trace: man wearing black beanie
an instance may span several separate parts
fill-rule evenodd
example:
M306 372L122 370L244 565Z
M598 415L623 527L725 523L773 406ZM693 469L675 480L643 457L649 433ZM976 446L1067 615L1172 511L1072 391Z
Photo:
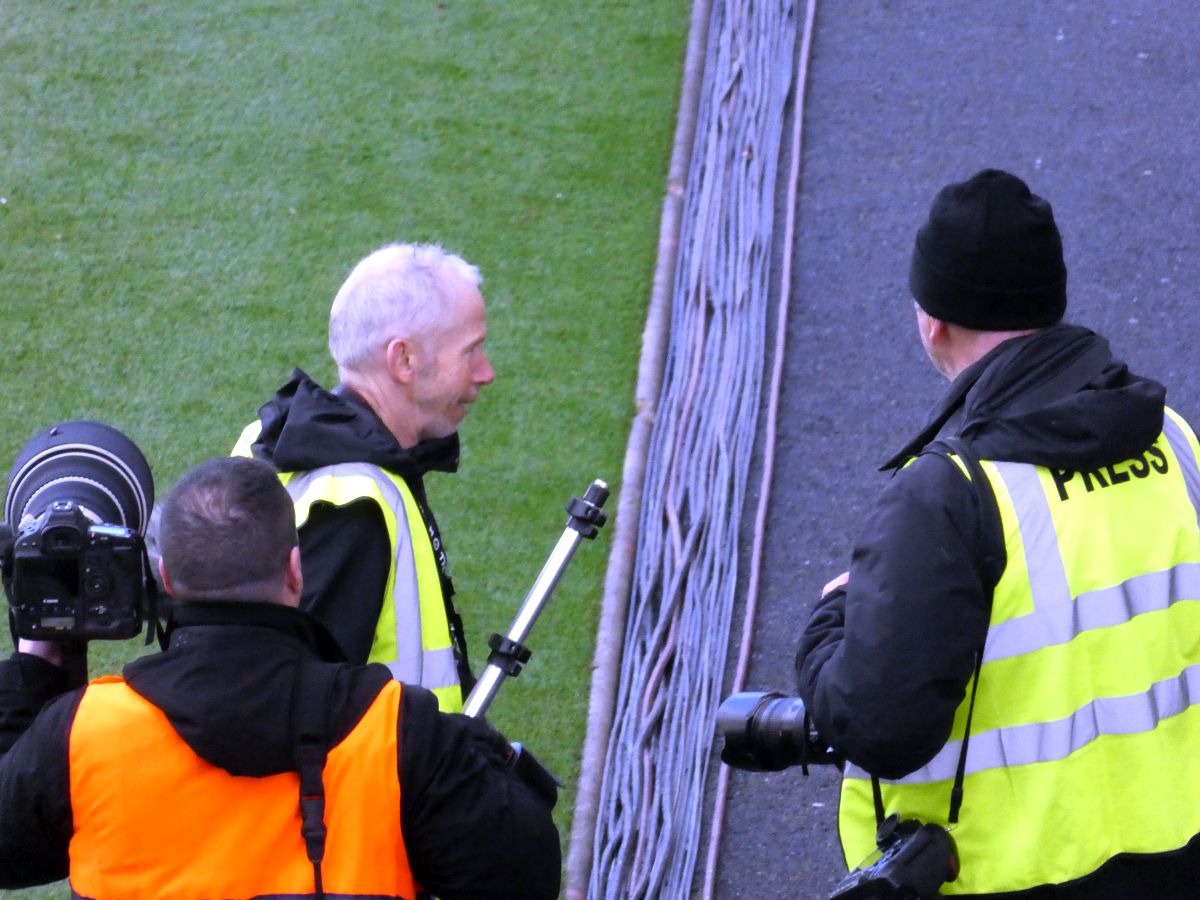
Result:
M856 866L874 848L877 823L891 814L949 828L962 868L941 893L1006 898L1191 898L1200 883L1200 577L1200 446L1192 429L1167 406L1162 385L1130 372L1098 334L1062 322L1067 300L1062 244L1050 205L1009 172L986 170L940 191L916 237L909 278L921 340L932 362L952 383L926 424L883 468L896 470L853 551L850 570L829 583L802 636L797 661L800 693L819 733L845 760L839 829L848 866Z
M922 308L932 316L976 331L1001 331L1039 328L1059 323L1065 311L1067 276L1060 237L1049 202L1033 194L1021 179L999 170L985 170L964 183L948 185L936 196L928 220L917 233L910 271L910 290Z

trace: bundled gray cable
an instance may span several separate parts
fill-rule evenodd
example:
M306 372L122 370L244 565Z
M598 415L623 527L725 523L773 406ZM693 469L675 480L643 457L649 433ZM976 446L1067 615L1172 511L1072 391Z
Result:
M741 525L759 420L765 362L776 185L786 103L793 80L798 29L795 2L732 0L713 4L704 85L687 188L675 279L669 347L648 461L615 718L606 753L588 894L596 898L685 897L691 893L699 856L704 794L737 585Z

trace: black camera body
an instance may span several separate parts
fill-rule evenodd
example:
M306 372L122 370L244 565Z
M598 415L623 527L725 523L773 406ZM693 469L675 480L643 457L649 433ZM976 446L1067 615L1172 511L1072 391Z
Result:
M941 885L957 878L959 866L955 842L947 830L940 826L911 819L901 820L893 813L878 828L876 840L881 856L870 865L853 870L834 889L828 900L869 900L887 898L898 900L923 900L939 896L938 890Z
M111 524L93 524L75 502L62 499L52 502L41 515L14 535L0 535L0 542L12 544L0 548L5 585L9 595L15 630L19 637L36 640L58 640L126 639L139 635L146 616L146 580L144 544L140 534L133 529Z
M77 644L96 639L126 639L136 636L152 618L157 625L157 592L144 539L153 504L153 478L143 454L128 437L105 423L81 420L59 423L38 433L22 448L11 469L0 532L0 568L16 637Z

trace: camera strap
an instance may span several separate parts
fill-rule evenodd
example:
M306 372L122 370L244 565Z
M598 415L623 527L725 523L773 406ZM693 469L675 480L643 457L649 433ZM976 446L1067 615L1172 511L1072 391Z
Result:
M957 823L964 795L965 770L971 725L982 660L982 649L976 654L970 701L953 785L951 790L948 823L952 825ZM886 815L879 779L872 774L871 778L877 828L884 822Z
M150 558L146 541L142 539L141 544L144 573L145 615L147 622L147 632L145 642L146 647L157 641L160 649L164 651L167 647L167 636L161 616L160 603L161 596L158 587L158 583L154 573L154 567Z
M291 712L294 760L299 777L299 805L301 816L301 832L305 842L307 856L313 866L315 895L319 900L324 900L321 866L325 847L326 827L324 822L325 794L322 775L326 761L331 728L330 721L336 667L301 661L298 667Z
M960 459L967 471L975 495L979 521L981 554L978 560L978 567L981 580L990 597L1004 570L1006 560L1004 540L999 510L993 490L977 456L966 441L958 437L946 437L932 443L924 451L947 457L953 454Z
M948 823L952 825L957 823L959 814L963 800L965 775L965 768L974 707L982 661L982 650L978 650L976 656L971 695L954 783L952 789Z
M978 567L982 583L990 598L1004 570L1005 562L1003 535L998 507L988 479L975 453L961 437L944 437L930 444L922 452L940 455L948 458L952 454L958 457L966 468L975 497L979 519L981 550ZM953 785L951 791L948 824L957 824L963 801L966 763L974 709L982 663L983 646L976 651L968 711ZM879 780L872 775L872 786L877 826L884 821L885 812Z
M999 510L989 479L983 470L978 457L968 443L959 436L943 438L933 443L928 449L942 453L947 449L959 458L967 470L976 499L979 522L981 549L978 565L981 581L988 594L990 608L991 596L1005 568L1005 548ZM952 789L948 823L957 823L963 800L965 769L974 708L982 663L983 649L982 645L976 652L971 694L954 784Z

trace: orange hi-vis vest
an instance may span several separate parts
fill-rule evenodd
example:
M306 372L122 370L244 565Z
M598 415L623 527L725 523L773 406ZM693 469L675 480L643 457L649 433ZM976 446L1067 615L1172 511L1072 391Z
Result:
M135 899L145 898L289 898L315 895L314 873L301 832L298 773L290 772L264 777L235 776L200 759L175 732L164 713L113 675L94 680L85 691L71 730L69 760L74 833L70 845L70 882L75 897ZM400 826L400 788L397 769L397 723L402 684L388 681L355 728L329 752L324 772L327 835L322 871L325 897L414 899L416 891Z

